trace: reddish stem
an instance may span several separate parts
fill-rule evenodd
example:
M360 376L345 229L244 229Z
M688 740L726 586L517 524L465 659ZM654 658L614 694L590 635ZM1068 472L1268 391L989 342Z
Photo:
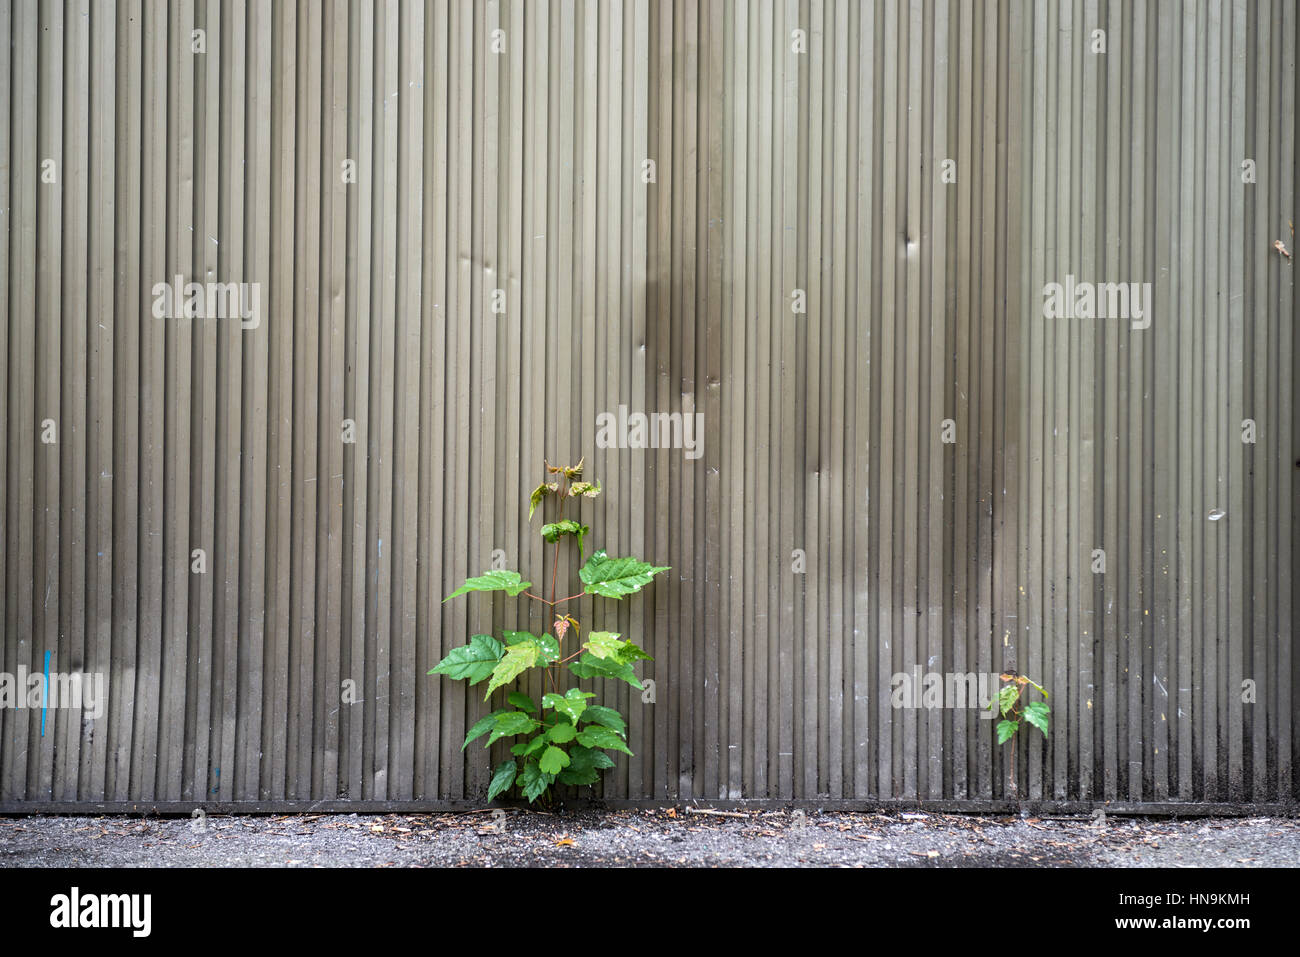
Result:
M552 587L550 607L555 608L555 598L558 582L558 561L560 545L560 539L556 538L552 574ZM564 478L562 474L559 482L562 487L558 490L559 508L558 522L563 520L564 500L567 489L564 485ZM553 693L557 693L553 669L556 665L552 664L545 669L550 680ZM557 646L562 641L562 637L557 639Z

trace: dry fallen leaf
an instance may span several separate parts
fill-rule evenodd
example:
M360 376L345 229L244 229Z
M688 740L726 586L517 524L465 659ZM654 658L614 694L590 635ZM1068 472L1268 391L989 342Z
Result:
M570 838L564 837L555 841L555 846L574 846L575 842Z

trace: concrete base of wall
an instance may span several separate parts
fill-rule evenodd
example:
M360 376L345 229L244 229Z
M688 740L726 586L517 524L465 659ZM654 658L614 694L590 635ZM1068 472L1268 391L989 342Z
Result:
M896 812L913 811L962 814L1046 816L1055 815L1088 816L1098 809L1113 817L1231 817L1276 816L1300 817L1300 802L1262 804L1161 802L984 801L907 801L783 800L722 801L602 800L582 799L561 802L564 810L597 809L619 810L694 807L719 810L764 811L799 808L808 811ZM464 801L314 801L216 802L169 801L163 802L0 802L0 816L63 815L189 816L200 807L206 814L378 814L467 813L488 810L481 803ZM496 806L525 806L505 803Z

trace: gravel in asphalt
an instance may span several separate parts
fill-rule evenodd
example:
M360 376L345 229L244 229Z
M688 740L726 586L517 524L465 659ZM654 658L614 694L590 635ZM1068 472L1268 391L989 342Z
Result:
M0 818L0 867L569 867L592 866L645 867L1292 867L1300 865L1300 820L1286 817L1157 819L1045 819L910 812L888 813L765 811L699 813L699 809L676 807L651 810L546 812L518 809L446 814L214 816L203 818L74 817L46 816Z

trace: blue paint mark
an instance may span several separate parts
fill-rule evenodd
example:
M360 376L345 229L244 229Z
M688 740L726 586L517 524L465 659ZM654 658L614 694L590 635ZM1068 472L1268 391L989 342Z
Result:
M214 769L215 773L215 777L218 786L212 787L210 793L216 794L218 791L220 772L220 768L218 767Z
M41 736L45 737L46 713L48 699L49 677L49 669L51 654L51 650L45 651L44 672L44 680L41 731Z

